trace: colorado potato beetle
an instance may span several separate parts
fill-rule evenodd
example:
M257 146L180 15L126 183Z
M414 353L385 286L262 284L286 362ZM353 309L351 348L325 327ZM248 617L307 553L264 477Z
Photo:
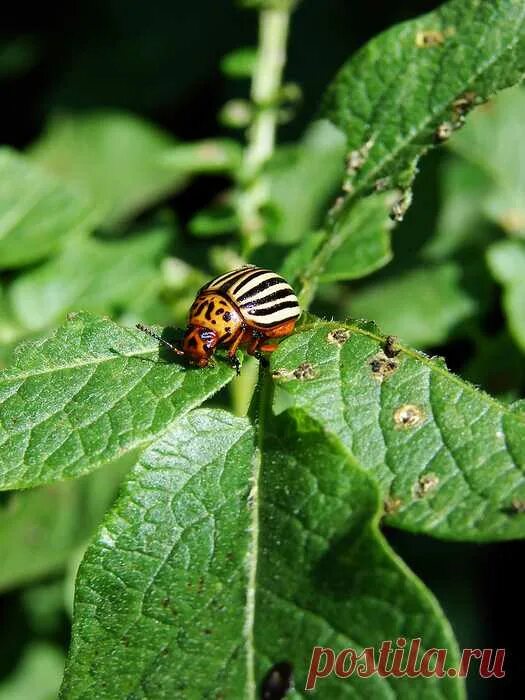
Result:
M193 366L206 367L218 346L228 347L228 359L239 374L240 365L235 353L239 347L246 347L247 353L263 360L261 353L274 351L278 346L267 341L271 339L284 337L290 335L300 314L299 302L291 286L280 276L270 270L248 265L217 276L201 288L189 311L188 325L180 348L166 341L141 324L137 327L166 345L178 355L183 355Z

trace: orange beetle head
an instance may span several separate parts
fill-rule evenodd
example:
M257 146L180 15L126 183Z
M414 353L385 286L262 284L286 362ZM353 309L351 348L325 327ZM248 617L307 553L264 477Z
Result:
M195 326L189 325L184 336L182 346L184 355L187 357L190 363L202 367L207 366L218 342L218 337L216 331L202 326Z

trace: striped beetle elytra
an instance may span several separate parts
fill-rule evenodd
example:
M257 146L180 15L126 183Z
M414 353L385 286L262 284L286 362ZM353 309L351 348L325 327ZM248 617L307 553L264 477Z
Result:
M218 276L202 287L190 309L187 328L180 348L164 340L140 323L137 327L166 345L175 353L184 356L193 366L206 367L218 346L228 347L228 359L239 374L240 365L235 353L239 347L245 347L249 354L263 360L261 353L274 351L278 346L267 341L291 335L300 314L300 307L294 290L282 277L270 270L251 265L247 265Z

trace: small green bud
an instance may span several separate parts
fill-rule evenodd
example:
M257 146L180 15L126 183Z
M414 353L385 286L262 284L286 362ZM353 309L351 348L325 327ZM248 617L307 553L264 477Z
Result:
M247 100L235 99L226 103L219 114L219 122L225 126L232 128L243 128L247 126L251 123L253 115L253 107Z

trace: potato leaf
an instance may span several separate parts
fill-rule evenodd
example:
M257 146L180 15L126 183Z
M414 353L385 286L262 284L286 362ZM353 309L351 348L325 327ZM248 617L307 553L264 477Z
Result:
M525 449L525 412L501 403L447 371L443 361L406 348L397 347L383 338L372 324L320 322L305 325L291 338L286 340L273 356L272 367L278 385L276 410L298 406L322 425L327 435L337 435L356 459L380 483L388 523L408 530L451 539L477 541L507 539L523 536L525 527L521 506L525 499L524 461Z
M383 639L422 637L422 650L434 646L449 649L448 664L457 664L457 646L442 613L430 594L394 555L377 529L379 498L373 481L350 459L346 451L304 416L260 416L257 455L250 423L219 410L194 410L145 453L133 471L121 497L88 550L79 571L72 642L61 697L67 700L95 694L102 699L121 697L224 697L252 699L263 697L265 679L278 663L293 671L296 697L309 697L303 691L314 645L361 649L366 645L378 649ZM366 688L368 696L388 700L394 692L402 697L463 698L462 682L456 678L385 679L380 677L339 679L334 676L318 682L319 697L349 698Z
M0 431L0 489L23 488L79 476L133 449L149 442L189 409L199 404L225 384L234 375L231 367L222 361L204 370L188 368L176 358L159 355L158 342L138 331L121 327L110 321L81 312L47 338L20 346L13 366L0 374L0 401L2 416Z

